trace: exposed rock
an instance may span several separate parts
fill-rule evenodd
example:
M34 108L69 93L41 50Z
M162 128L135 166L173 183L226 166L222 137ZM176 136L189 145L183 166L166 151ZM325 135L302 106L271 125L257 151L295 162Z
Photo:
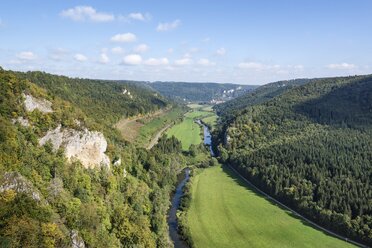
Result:
M86 129L82 131L78 131L73 129L62 129L60 124L56 129L48 131L46 135L39 140L39 144L43 146L46 142L50 141L52 145L54 150L58 150L61 146L64 148L66 157L70 160L77 159L87 168L94 167L98 165L110 166L110 159L105 153L107 146L107 142L105 138L102 133L98 132L93 132Z
M41 201L41 196L40 192L36 189L30 181L17 172L6 172L0 181L0 192L3 192L7 190L12 190L18 193L24 193L28 195L34 199L36 201Z
M29 127L30 125L28 120L22 117L18 117L17 119L12 119L13 124L18 123L23 126L25 127Z
M121 164L121 158L117 159L113 164L115 166L120 166Z
M58 178L53 178L50 183L48 190L50 197L54 198L61 194L64 190L63 186L63 182L62 179Z
M134 97L132 96L130 91L126 89L123 89L122 94L125 95L129 96L131 99Z
M30 95L23 94L23 95L25 98L24 104L25 106L26 111L31 112L37 109L42 112L44 113L48 113L53 112L52 108L52 104L50 101L43 99L38 99Z
M127 177L127 172L125 168L124 167L123 174L124 178Z
M72 248L85 248L85 244L83 239L79 235L77 230L72 230L70 236L71 240Z

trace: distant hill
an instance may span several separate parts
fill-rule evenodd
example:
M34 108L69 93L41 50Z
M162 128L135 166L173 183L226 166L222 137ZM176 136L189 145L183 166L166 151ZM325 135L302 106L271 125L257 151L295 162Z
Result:
M318 223L348 237L372 245L372 180L372 75L366 76L341 77L293 81L291 86L280 87L273 84L261 88L240 98L216 107L224 117L219 132L220 142L225 144L221 151L221 158L232 165L257 186Z
M154 82L149 84L150 86L161 94L172 99L183 102L200 102L217 103L227 101L235 98L243 94L248 92L257 87L252 85L227 84L211 83L197 83L175 82Z
M262 103L267 101L273 98L294 87L308 83L311 79L296 79L292 80L288 80L275 82L264 85L254 89L245 94L241 95L234 99L221 104L216 105L214 108L220 116L225 116L230 115L237 111L253 105Z

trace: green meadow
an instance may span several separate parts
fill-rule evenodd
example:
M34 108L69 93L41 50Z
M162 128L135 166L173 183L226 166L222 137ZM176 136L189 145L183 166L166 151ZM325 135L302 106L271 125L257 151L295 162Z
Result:
M189 225L192 238L196 247L204 248L233 247L319 247L335 248L352 247L354 246L336 238L330 236L314 228L268 200L264 197L248 187L245 182L238 177L233 171L226 167L217 166L203 170L192 179L192 199L188 214L187 221Z
M177 124L170 128L167 132L167 136L169 137L173 135L179 140L181 141L183 150L187 151L191 144L199 145L202 141L202 130L200 126L194 121L197 119L201 119L205 117L214 115L214 113L206 111L200 111L194 108L192 111L188 112L184 115L184 119L181 123Z

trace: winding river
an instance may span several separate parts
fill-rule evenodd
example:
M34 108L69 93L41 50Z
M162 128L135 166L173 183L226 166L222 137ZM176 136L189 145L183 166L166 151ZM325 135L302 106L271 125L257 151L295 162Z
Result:
M178 233L177 228L178 227L177 218L176 214L180 204L183 193L183 188L189 179L190 175L190 170L191 169L187 168L183 170L184 172L184 177L179 183L176 189L172 198L171 206L168 217L169 233L170 236L175 248L187 248L189 247L185 241L183 241ZM204 144L209 146L211 155L214 156L214 153L212 147L212 143L211 134L209 130L208 126L204 125L200 120L195 121L204 128Z
M174 244L174 248L187 248L188 246L186 242L182 240L180 236L177 231L178 224L177 222L177 218L176 214L180 204L182 195L183 195L183 188L189 179L190 174L190 170L191 169L187 168L184 171L184 178L178 185L172 199L171 206L168 217L169 233L170 236Z

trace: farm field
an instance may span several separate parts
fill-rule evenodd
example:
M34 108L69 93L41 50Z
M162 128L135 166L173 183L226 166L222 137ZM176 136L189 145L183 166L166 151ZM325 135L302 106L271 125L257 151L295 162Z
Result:
M200 111L195 108L192 111L188 112L184 115L184 119L181 123L177 124L172 127L166 132L168 137L173 135L182 142L182 147L185 151L189 150L190 145L193 144L197 145L202 142L202 138L201 134L202 130L200 126L196 122L195 124L195 119L201 119L207 116L215 115L211 112L205 111Z
M202 141L200 133L201 133L201 129L199 125L195 122L193 118L186 115L185 115L184 119L181 123L177 124L170 128L167 132L167 136L169 137L173 135L179 140L181 141L182 145L182 149L186 151L190 149L189 148L191 144L195 144L196 145L201 143Z
M196 247L314 247L332 247L336 248L349 247L354 246L336 238L330 236L310 226L294 216L289 212L281 208L249 188L232 170L226 167L219 166L204 170L193 178L192 193L192 199L188 214L188 222L192 238Z
M157 133L160 130L164 127L171 124L176 121L181 117L185 110L177 107L164 111L160 111L154 114L149 116L145 116L132 119L122 119L116 124L116 128L120 131L124 139L128 141L144 147L147 146L150 141Z

